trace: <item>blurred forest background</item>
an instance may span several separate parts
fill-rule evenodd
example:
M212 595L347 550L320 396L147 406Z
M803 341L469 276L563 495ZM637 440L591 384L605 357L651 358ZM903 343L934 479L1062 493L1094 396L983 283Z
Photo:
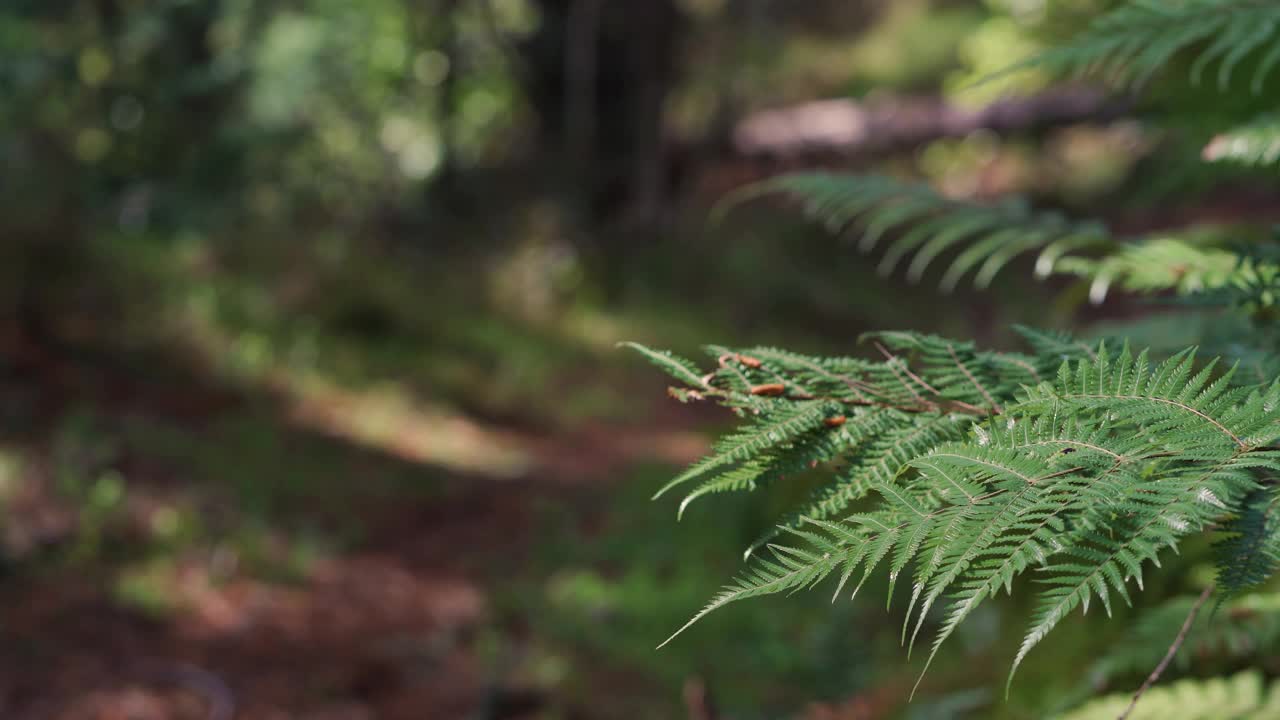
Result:
M1027 664L1007 703L999 689L1016 635L993 610L970 621L909 705L914 673L875 600L829 605L821 596L762 601L730 609L661 651L652 650L738 568L738 553L800 488L780 486L737 502L737 511L674 521L674 506L647 498L732 418L671 403L657 374L614 348L628 338L688 352L702 341L850 352L860 331L917 328L1008 346L1010 323L1086 329L1153 310L1122 298L1092 309L1084 287L1039 283L1019 264L990 292L942 296L931 282L912 286L780 203L751 203L710 224L710 209L736 187L792 168L854 168L928 180L953 197L984 199L1020 192L1042 206L1103 217L1123 231L1267 214L1276 208L1275 182L1214 190L1181 182L1151 154L1179 137L1148 133L1126 103L1087 87L1052 85L1035 71L977 86L973 80L1023 57L1114 3L1091 0L5 0L0 9L0 717L51 718L488 718L1029 718L1096 688L1087 670L1099 643L1122 629L1092 615Z

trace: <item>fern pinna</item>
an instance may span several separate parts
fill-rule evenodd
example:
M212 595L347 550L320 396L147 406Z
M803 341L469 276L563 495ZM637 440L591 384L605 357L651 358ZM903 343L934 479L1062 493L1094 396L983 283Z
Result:
M687 360L637 345L631 345L682 383L670 392L680 400L715 400L739 413L743 426L659 492L686 489L681 513L692 501L712 493L750 490L807 467L831 467L829 483L750 550L750 566L675 635L718 608L746 598L811 588L831 578L835 595L852 594L878 569L888 574L891 599L900 580L909 587L903 637L913 644L931 608L946 606L927 661L977 607L1031 569L1039 581L1039 601L1008 677L1040 641L1074 609L1129 601L1132 587L1142 588L1144 567L1187 536L1227 522L1231 537L1217 546L1223 555L1219 586L1227 592L1255 584L1275 568L1266 472L1280 469L1280 454L1271 445L1280 435L1280 383L1244 385L1214 363L1198 366L1190 350L1158 363L1141 353L1085 345L1057 336L1023 329L1031 353L982 352L969 343L913 333L879 333L865 337L880 359L811 357L767 348L709 348L716 366L705 375Z

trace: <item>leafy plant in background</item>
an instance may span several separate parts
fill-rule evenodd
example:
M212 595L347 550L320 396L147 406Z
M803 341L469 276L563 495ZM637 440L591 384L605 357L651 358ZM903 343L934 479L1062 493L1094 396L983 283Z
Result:
M887 274L904 265L914 280L947 257L942 287L951 290L968 274L982 288L1021 254L1036 253L1037 275L1068 274L1084 280L1099 303L1111 287L1175 297L1187 308L1230 307L1240 332L1207 339L1239 361L1200 363L1193 348L1159 358L1118 338L1097 344L1023 328L1027 353L989 352L966 342L902 331L864 336L879 358L813 357L772 348L707 348L715 363L709 374L682 357L631 345L681 383L670 392L681 401L714 400L738 413L743 424L657 494L686 489L679 511L709 494L753 490L809 468L828 468L826 484L747 550L751 565L676 634L722 606L744 599L811 588L830 578L835 596L854 595L877 570L887 574L891 601L899 584L908 598L902 640L913 647L931 610L943 610L925 668L964 619L1028 572L1036 579L1036 605L1009 674L1073 610L1129 602L1149 568L1193 537L1213 534L1218 577L1201 595L1153 612L1125 646L1129 656L1112 658L1094 670L1102 676L1141 660L1156 667L1135 697L1083 707L1080 717L1127 715L1169 665L1205 603L1216 594L1226 617L1220 650L1242 646L1230 624L1280 566L1274 474L1280 469L1280 400L1272 321L1278 271L1272 238L1256 228L1200 229L1122 238L1103 224L1035 210L1021 200L985 205L946 198L929 188L885 177L824 173L783 176L746 190L744 196L778 192L792 196L834 230L859 230L864 251L887 242L879 267ZM1103 14L1072 40L1019 67L1088 74L1128 91L1147 88L1164 103L1153 116L1177 119L1199 113L1196 87L1208 79L1228 101L1260 95L1280 64L1280 5L1246 0L1136 1ZM1280 127L1267 112L1222 127L1202 151L1204 161L1270 165L1280 158ZM1277 697L1253 672L1227 680L1176 685L1150 695L1150 706L1209 707L1222 692L1234 693L1241 716L1263 716ZM1153 85L1158 80L1183 86L1181 93ZM1172 81L1160 70L1186 64Z

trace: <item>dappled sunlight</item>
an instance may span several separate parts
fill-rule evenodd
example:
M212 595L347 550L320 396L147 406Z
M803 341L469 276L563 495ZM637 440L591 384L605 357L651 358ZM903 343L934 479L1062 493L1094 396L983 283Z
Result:
M1280 405L1271 382L1280 370L1280 183L1273 164L1280 156L1280 12L1255 0L289 0L0 2L0 164L14 180L0 194L0 711L3 720L666 720L902 720L1046 717L1141 682L1168 622L1142 628L1133 663L1098 658L1138 617L1214 582L1243 587L1276 569L1267 421ZM1228 603L1218 617L1251 642L1224 645L1195 634L1169 673L1255 666L1249 696L1279 675L1276 608ZM1081 388L1166 373L1160 356L1192 346L1241 361L1233 377L1200 364L1144 396L1071 391L1058 367L1070 357ZM1120 602L1156 551L1184 539L1129 607ZM1236 551L1240 569L1214 579L1211 557ZM1097 557L1110 557L1069 592L1060 585ZM829 579L816 596L761 598ZM1002 693L1006 659L1021 662L1019 683ZM1027 588L1067 592L1047 610ZM1108 607L1077 620L1091 598ZM1046 566L1050 583L1022 582Z
M442 408L417 401L404 388L391 385L360 391L347 390L316 378L295 382L282 378L290 419L304 427L329 433L416 462L422 462L461 472L502 479L519 478L529 472L531 465L529 454L518 437L489 428L460 414L447 412Z

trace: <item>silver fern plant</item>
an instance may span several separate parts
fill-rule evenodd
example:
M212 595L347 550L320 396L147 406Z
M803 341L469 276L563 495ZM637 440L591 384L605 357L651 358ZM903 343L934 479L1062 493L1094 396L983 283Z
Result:
M1012 669L1071 611L1097 600L1109 614L1114 598L1128 603L1132 586L1142 588L1144 567L1186 537L1247 514L1270 490L1263 474L1280 469L1280 383L1237 385L1232 369L1218 374L1214 363L1198 367L1190 351L1157 363L1126 348L1115 354L1028 330L1032 354L980 352L970 344L910 332L869 335L884 360L808 357L763 348L738 351L710 348L718 366L702 376L689 361L635 346L686 384L672 392L683 399L714 399L744 416L744 426L658 493L693 484L681 507L708 493L749 490L815 463L840 467L812 501L751 548L750 569L721 592L676 635L712 611L747 598L811 588L830 578L838 596L852 585L851 596L877 570L888 572L891 599L899 579L911 578L904 636L914 642L931 607L948 605L929 657L980 604L1032 569L1042 581L1039 602ZM1275 556L1268 543L1224 542L1219 583L1223 591L1243 590L1274 570ZM855 502L871 508L847 512ZM1258 569L1240 573L1246 562Z
M824 485L747 549L748 566L666 643L708 614L739 600L833 584L834 596L854 595L875 572L887 574L890 600L905 586L904 642L912 648L931 610L944 609L924 669L960 624L982 604L1031 571L1037 578L1036 605L1008 676L1071 611L1128 602L1163 553L1208 532L1218 533L1216 595L1229 605L1272 578L1280 564L1280 524L1272 510L1280 496L1273 479L1280 470L1280 371L1275 362L1276 333L1261 326L1280 296L1280 261L1266 237L1242 250L1238 233L1177 232L1120 238L1104 224L1033 209L1021 199L985 205L946 198L928 187L879 176L805 172L772 179L734 195L732 203L774 192L793 197L830 229L859 231L864 252L886 244L878 266L885 275L904 267L913 281L945 259L942 288L954 289L967 275L984 288L1016 257L1034 252L1037 275L1068 274L1089 282L1091 299L1101 302L1112 287L1139 292L1175 291L1191 306L1230 306L1255 323L1256 332L1231 348L1250 360L1251 373L1197 361L1191 348L1159 361L1120 340L1093 346L1059 334L1022 329L1026 353L987 352L965 342L905 331L865 336L877 359L807 356L773 348L707 348L715 363L708 370L665 352L628 344L680 382L670 393L681 401L715 401L737 412L743 424L659 492L685 491L680 510L711 494L750 491L809 468L826 468ZM1280 3L1257 0L1131 0L1099 18L1075 39L1020 66L1095 77L1127 91L1144 88L1167 66L1182 62L1191 87L1213 71L1218 88L1228 91L1248 64L1248 92L1258 95L1280 64ZM1273 115L1264 112L1224 127L1203 150L1203 159L1266 166L1280 159L1280 135ZM1195 602L1164 657L1122 714L1126 715L1171 662L1204 600ZM1276 706L1259 694L1251 708ZM1116 706L1109 700L1086 711Z

